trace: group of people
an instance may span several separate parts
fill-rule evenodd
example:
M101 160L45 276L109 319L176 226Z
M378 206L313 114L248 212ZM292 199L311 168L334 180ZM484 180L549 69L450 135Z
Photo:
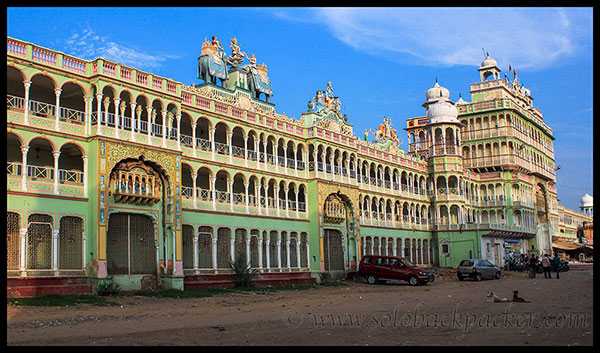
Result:
M551 272L552 264L554 264L556 273L556 278L559 279L561 260L557 255L552 260L546 252L540 259L535 254L531 254L528 258L526 254L520 254L519 256L515 257L508 255L505 261L506 265L505 269L510 270L515 270L521 272L529 269L530 278L535 278L537 266L541 261L541 264L545 278L552 278Z

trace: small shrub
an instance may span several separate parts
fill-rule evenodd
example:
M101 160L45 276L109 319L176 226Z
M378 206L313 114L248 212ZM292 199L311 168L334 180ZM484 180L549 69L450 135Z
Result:
M115 282L111 281L110 282L106 281L103 281L98 283L96 290L97 295L102 296L108 296L117 295L120 293L121 289L119 284Z
M230 266L234 272L231 278L234 283L236 287L248 287L253 285L252 280L258 272L254 269L252 269L248 263L244 252L240 251L235 257L235 261L230 263Z

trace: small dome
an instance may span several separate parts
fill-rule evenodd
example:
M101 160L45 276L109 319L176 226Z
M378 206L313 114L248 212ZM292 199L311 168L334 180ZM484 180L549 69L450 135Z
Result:
M449 90L444 87L440 86L436 80L435 86L426 91L426 98L427 102L437 100L441 98L444 98L449 99Z
M586 193L581 199L581 203L582 207L593 207L593 197Z
M454 104L459 105L470 104L461 98L463 97L459 97L459 100Z
M489 53L484 60L485 61L482 61L480 68L488 67L492 67L497 66L497 62L493 59L489 57Z
M457 122L458 111L455 105L450 102L446 101L439 101L427 107L427 117L429 123L444 122Z

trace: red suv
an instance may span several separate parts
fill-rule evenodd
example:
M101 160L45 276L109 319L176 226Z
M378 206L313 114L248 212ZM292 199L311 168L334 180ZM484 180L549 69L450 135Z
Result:
M407 280L410 285L425 284L434 280L434 276L428 271L418 268L404 258L390 256L370 255L366 255L362 257L359 267L358 275L366 278L367 282L371 284L379 283L388 280Z

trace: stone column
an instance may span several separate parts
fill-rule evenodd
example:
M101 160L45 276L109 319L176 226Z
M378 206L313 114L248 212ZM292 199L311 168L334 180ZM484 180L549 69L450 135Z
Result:
M244 182L245 192L245 203L246 213L249 214L249 191L248 193L249 184L247 181L245 184Z
M59 229L55 229L53 230L52 239L52 271L58 271L58 251L59 233Z
M286 258L287 262L286 263L288 268L291 268L290 263L291 256L290 255L290 249L291 241L288 233L288 238L286 241Z
M243 136L244 140L244 157L245 165L247 168L248 164L248 135L245 135Z
M287 161L287 145L285 145L283 146L284 152L283 160L284 162L284 172L287 176L288 172Z
M104 114L106 126L108 126L109 122L108 108L110 104L110 99L109 97L105 97L103 102L104 110Z
M86 156L82 156L83 164L83 187L84 197L88 197L88 157Z
M193 244L193 267L196 272L199 268L199 258L198 254L199 242L199 236L194 227Z
M267 142L265 141L263 142L264 152L264 169L267 170Z
M54 90L56 98L55 103L55 125L56 123L55 129L56 131L60 131L60 119L59 121L60 113L60 96L62 91L63 90L59 88L55 88Z
M301 243L299 239L300 239L298 234L298 237L296 241L296 250L297 264L297 268L301 268L301 246L300 248Z
M268 185L265 184L264 188L265 194L265 206L266 214L268 217L269 213L268 196Z
M147 107L147 134L148 144L152 145L152 138L151 140L152 134L152 125L154 121L154 117L156 113L155 110L150 107Z
M259 230L258 243L258 263L259 263L258 267L261 271L262 273L263 265L263 241L262 232L263 231Z
M233 200L234 196L233 187L234 180L232 179L228 181L228 189L230 205L230 210L233 214L234 209L233 206Z
M231 262L234 262L235 260L235 241L236 237L235 230L230 228L230 235L231 233L230 242L230 246Z
M29 120L29 89L31 85L32 82L29 80L24 80L23 82L25 90L24 101L24 124L28 126Z
M298 176L298 153L297 155L298 149L296 145L294 148L293 155L294 153L294 164L295 176Z
M233 163L232 158L232 134L233 136L232 132L227 132L227 149L229 157L229 163Z
M118 98L116 98L114 99L115 111L115 137L118 138L119 138L119 130L121 123L120 125L119 116L119 109L120 101L122 101Z
M285 194L285 209L286 217L289 218L289 202L288 195L289 189L287 186L284 190Z
M99 93L96 95L97 103L97 133L98 135L102 135L102 111L101 107L103 94Z
M198 123L194 122L191 124L192 130L192 152L193 157L196 157L196 130L197 124Z
M22 176L21 174L22 180L22 191L27 191L27 184L28 166L27 164L28 160L27 155L28 157L29 146L24 146L24 145L19 148L21 148L22 156Z
M176 115L177 125L177 148L180 152L181 150L181 112Z
M318 156L316 147L313 151L313 156L315 172L315 175L318 179L319 175L318 164L318 160L317 156Z
M278 262L277 266L281 273L281 234L278 230L277 233L277 262Z
M54 194L58 195L59 193L59 171L58 167L59 157L61 153L60 151L53 151L54 161Z
M22 272L26 271L26 259L27 251L26 253L27 245L27 227L24 227L20 228L20 271Z
M267 234L267 239L265 240L266 256L266 267L268 271L270 268L270 236L268 231Z
M273 149L272 154L273 155L276 172L279 173L279 167L278 158L279 160L278 151L278 147L279 147L278 143L274 143L276 144L272 144Z
M130 122L131 126L130 127L130 141L135 141L135 128L137 122L138 128L138 132L139 130L139 126L140 122L139 121L139 116L137 120L136 119L136 107L137 103L131 101L130 105L130 109L131 113Z
M85 131L86 136L92 135L91 134L91 107L90 103L94 100L92 96L84 96L85 114L84 112L86 128Z
M197 206L197 201L196 188L197 186L196 182L198 174L194 174L192 175L191 175L193 183L192 194L193 192L193 206L196 210Z
M213 210L216 210L216 198L217 198L215 185L216 183L216 177L212 177L211 180L211 189L210 191L212 200Z
M275 202L277 215L279 218L280 214L279 199L279 193L280 187L277 185L274 189Z
M255 193L257 201L258 210L258 214L262 214L262 207L261 203L262 193L261 189L260 184L255 184Z
M209 141L210 141L209 145L210 145L211 152L211 156L213 161L215 160L215 147L214 140L215 128L210 128Z
M212 266L214 271L217 272L217 268L218 260L217 256L218 246L218 238L215 232L212 237Z
M246 229L246 255L247 265L249 266L251 265L250 250L251 238L250 229Z
M298 199L299 193L299 187L297 186L295 190L296 210L295 208L296 218L299 218L299 197Z
M161 112L162 118L162 144L163 148L166 148L166 138L168 131L167 132L167 127L171 125L170 124L167 124L167 111L163 111ZM169 119L169 123L170 123L170 117Z

